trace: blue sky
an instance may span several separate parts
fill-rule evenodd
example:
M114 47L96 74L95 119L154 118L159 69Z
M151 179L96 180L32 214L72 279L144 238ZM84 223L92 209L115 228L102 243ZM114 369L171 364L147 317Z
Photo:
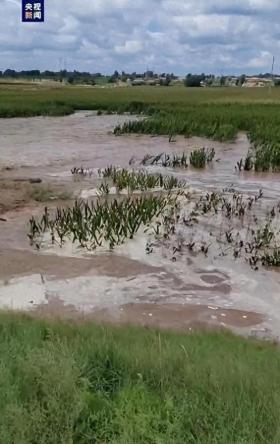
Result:
M115 70L136 71L144 71L148 68L157 72L172 72L183 75L189 72L202 72L218 74L229 74L269 72L271 68L272 56L276 57L275 70L280 73L280 0L111 0L45 0L46 23L21 23L21 0L0 0L1 11L0 18L0 69L29 69L33 68L58 70L62 68L110 73Z

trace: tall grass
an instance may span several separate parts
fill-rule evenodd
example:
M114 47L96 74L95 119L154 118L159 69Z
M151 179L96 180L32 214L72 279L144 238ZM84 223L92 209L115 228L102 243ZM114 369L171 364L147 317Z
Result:
M0 378L0 443L38 443L43 444L66 443L80 444L105 443L123 444L158 443L166 444L201 443L246 443L278 444L280 439L280 391L280 354L278 348L268 344L255 343L223 333L198 333L189 335L165 333L129 328L98 327L92 324L79 325L33 320L27 317L0 314L0 351L1 355Z

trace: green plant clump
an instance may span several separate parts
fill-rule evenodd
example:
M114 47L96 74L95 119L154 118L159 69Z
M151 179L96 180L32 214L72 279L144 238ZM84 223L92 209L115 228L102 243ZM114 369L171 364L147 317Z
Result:
M191 152L190 157L190 163L193 167L198 168L203 168L205 167L207 163L212 162L215 156L215 150L213 149L209 149L201 148L203 149L198 149Z
M73 243L78 242L80 246L90 249L94 249L101 246L105 243L111 248L122 243L128 238L132 239L141 226L149 223L155 216L159 216L165 209L168 205L172 205L176 196L174 198L170 195L164 196L156 196L151 195L134 198L126 198L122 200L104 201L99 200L95 203L92 202L76 201L72 208L57 208L55 213L52 217L48 208L46 206L43 216L39 221L32 217L29 223L29 232L28 236L32 245L35 244L38 249L44 233L49 232L51 237L52 244L58 243L61 247L66 239L71 239Z
M102 171L100 169L99 174L106 178L111 179L113 184L119 192L127 188L129 192L138 191L145 191L152 190L158 188L166 190L177 189L186 187L186 182L175 177L171 176L165 176L161 174L150 174L145 171L129 171L125 169L119 169L113 166L109 166Z

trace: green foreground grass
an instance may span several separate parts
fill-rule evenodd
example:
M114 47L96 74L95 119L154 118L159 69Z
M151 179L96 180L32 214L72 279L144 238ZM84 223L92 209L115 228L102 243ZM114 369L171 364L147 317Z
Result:
M280 354L277 347L269 344L255 343L224 333L198 333L189 335L166 333L130 328L101 327L88 323L82 325L40 321L23 316L1 314L0 319L0 444L47 443L51 444L62 443L140 443L147 444L224 443L231 444L280 443Z

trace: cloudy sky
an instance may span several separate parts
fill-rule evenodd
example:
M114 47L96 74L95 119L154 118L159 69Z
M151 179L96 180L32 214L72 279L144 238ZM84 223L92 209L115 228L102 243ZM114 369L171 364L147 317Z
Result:
M272 56L276 57L275 70L280 73L280 0L45 0L45 23L21 23L21 0L0 0L1 11L0 18L0 69L29 69L33 68L58 70L62 68L111 73L115 70L136 71L144 71L148 68L158 72L172 72L183 75L189 72L204 72L217 74L270 72L271 68Z

